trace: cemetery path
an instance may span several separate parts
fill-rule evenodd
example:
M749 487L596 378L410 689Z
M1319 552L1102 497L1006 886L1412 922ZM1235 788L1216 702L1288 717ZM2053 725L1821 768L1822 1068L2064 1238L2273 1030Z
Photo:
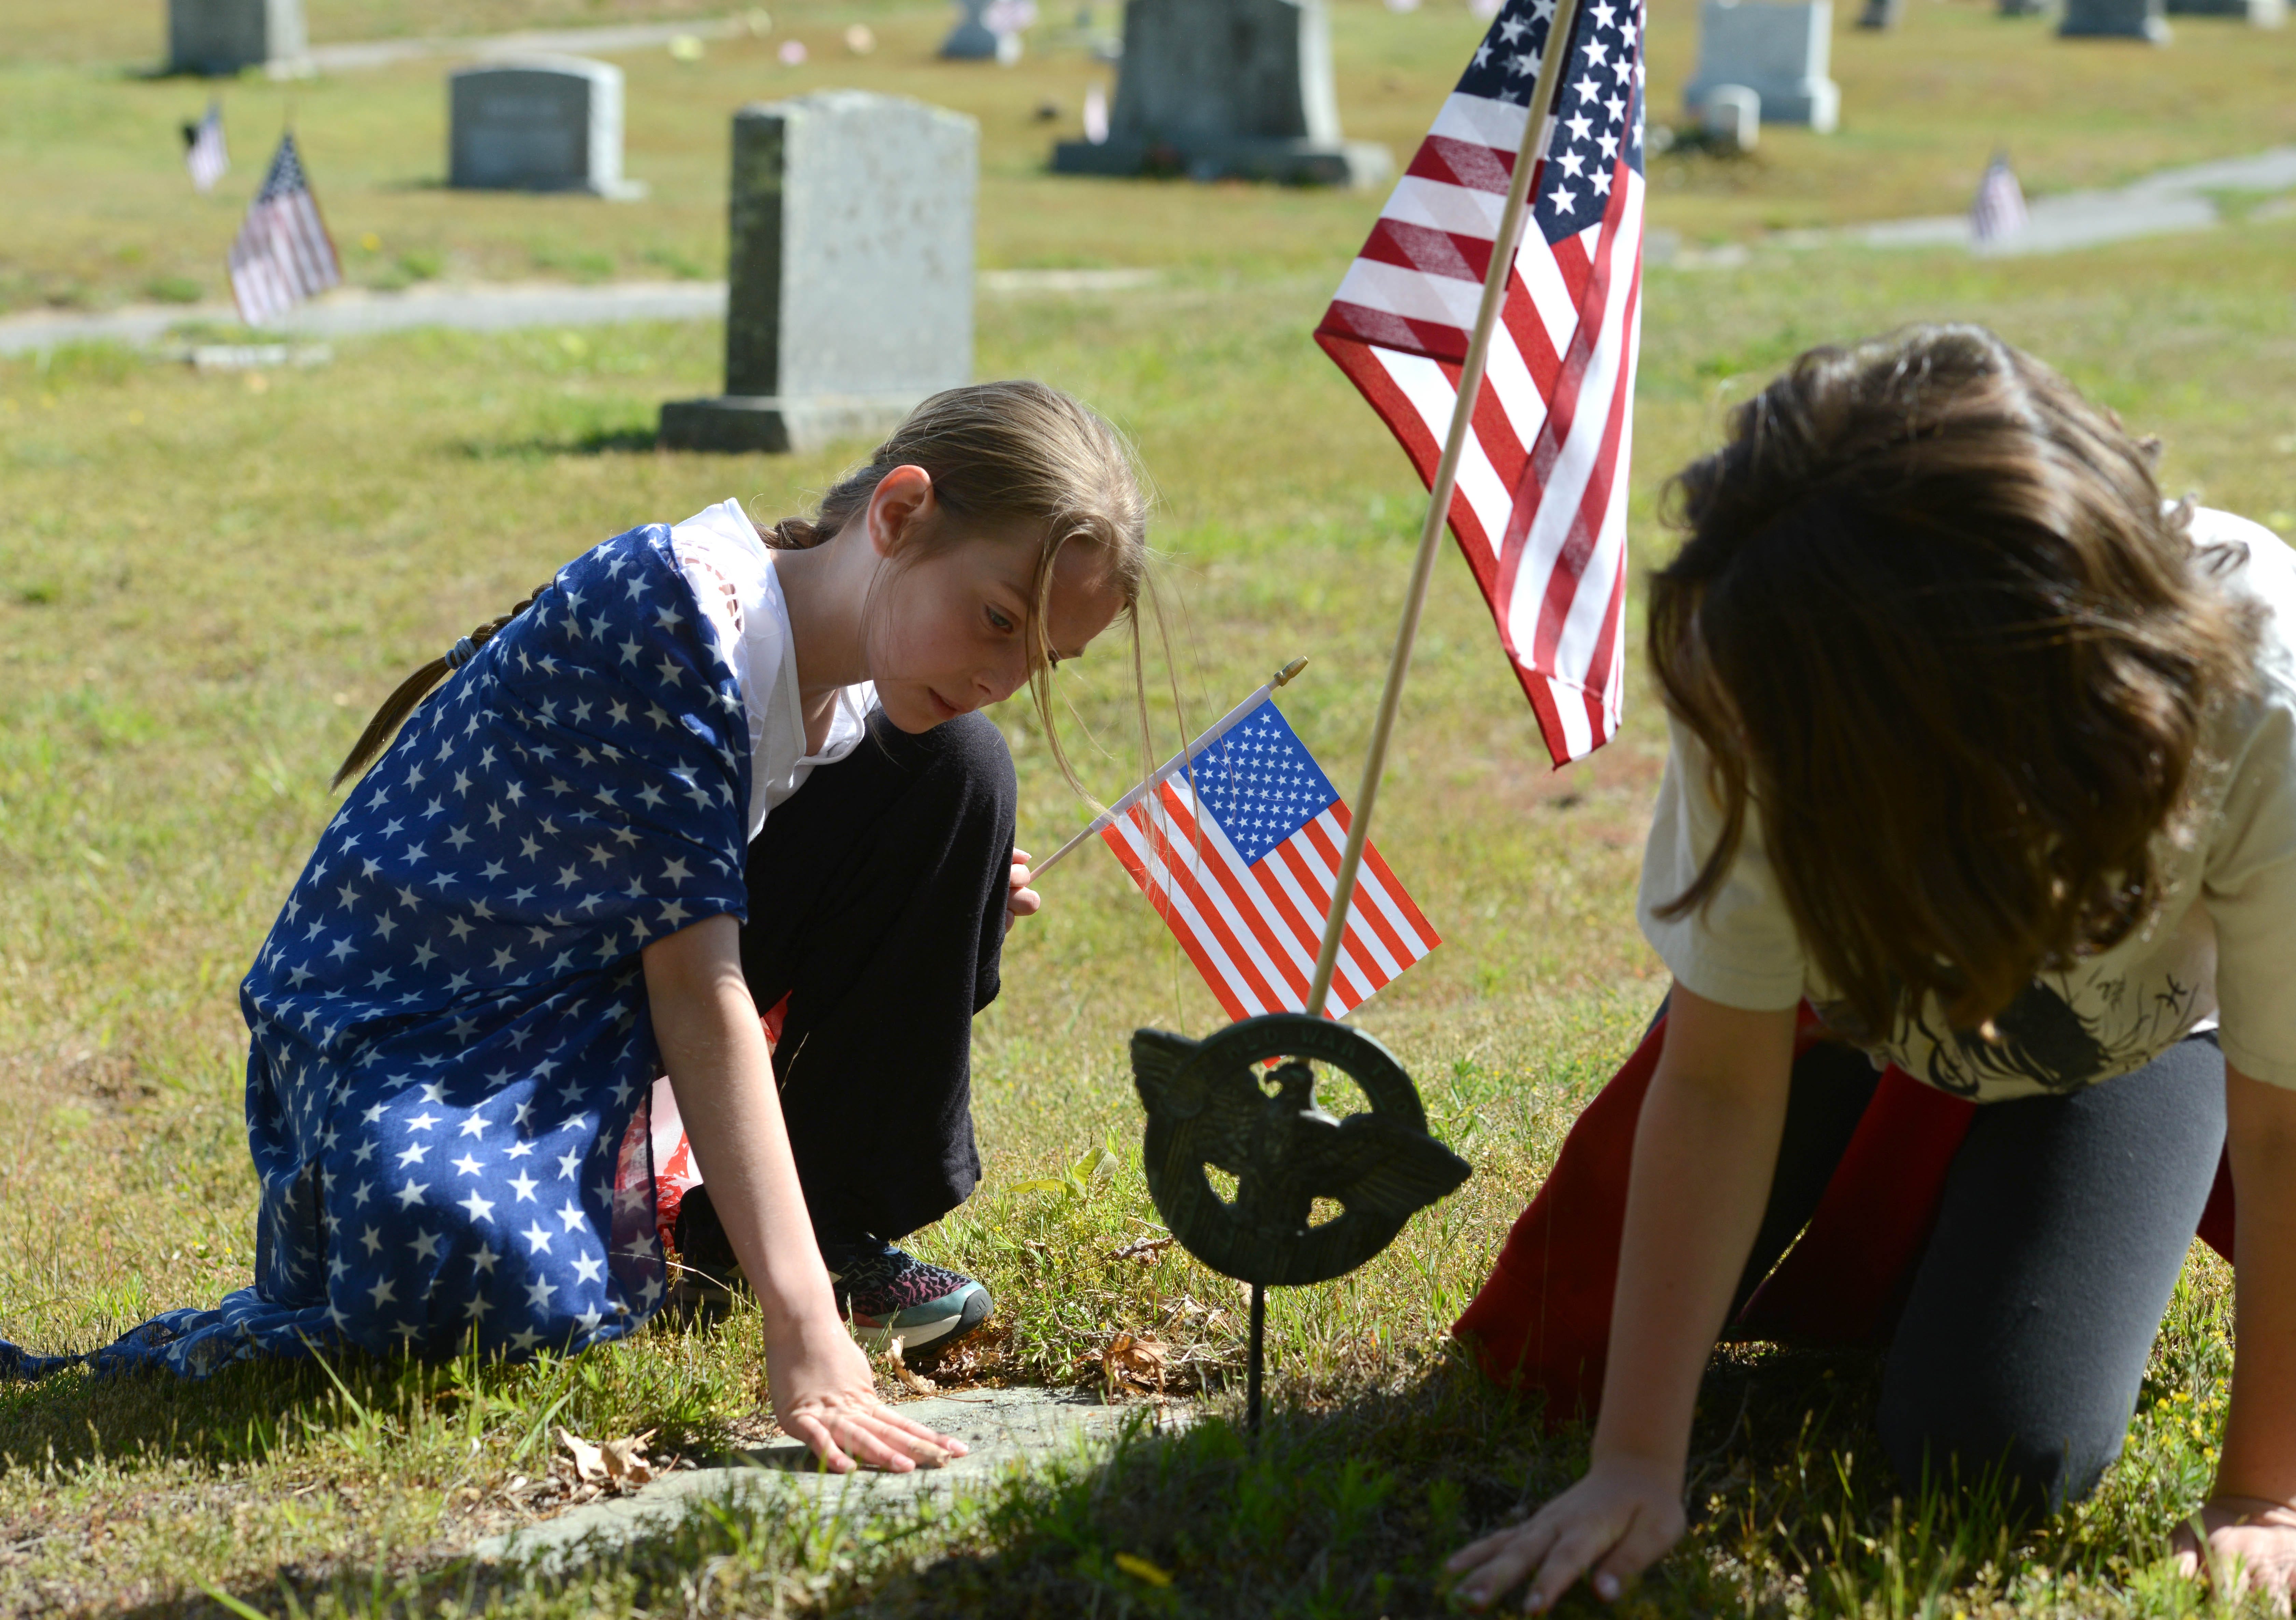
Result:
M1763 245L1796 250L1812 250L1847 244L1884 249L1962 246L1996 257L2066 251L2137 237L2212 228L2227 221L2225 193L2267 197L2296 190L2296 146L2282 146L2243 157L2163 169L2120 188L2075 191L2029 199L2027 226L2011 236L1979 250L1967 214L1939 216L1831 228L1773 232ZM1668 233L1652 232L1651 261L1695 268L1730 268L1746 262L1749 249L1740 243L1707 249L1685 249ZM2289 207L2285 200L2266 205L2274 215Z
M725 282L619 282L590 286L554 284L427 284L396 292L340 288L263 330L263 337L303 339L351 337L423 327L487 331L537 326L580 326L628 322L718 319L726 314L727 292ZM238 325L237 311L227 303L131 306L87 315L39 311L0 317L0 355L38 351L68 343L111 341L143 347L161 343L179 326ZM1118 293L1155 284L1157 272L1135 269L985 270L977 274L977 291L990 295Z
M969 1454L945 1468L896 1474L863 1469L842 1476L811 1470L804 1445L786 1440L745 1451L697 1469L672 1472L626 1497L603 1499L474 1545L472 1555L484 1561L509 1559L553 1572L666 1528L701 1501L759 1501L775 1495L804 1496L835 1516L906 1507L922 1495L986 1488L1014 1463L1052 1456L1085 1457L1088 1449L1103 1452L1129 1422L1168 1433L1190 1425L1197 1412L1192 1405L1108 1404L1089 1394L1034 1387L968 1389L903 1404L903 1414L965 1443Z
M660 46L681 36L707 39L735 37L750 32L742 19L704 19L667 23L636 24L552 30L530 30L495 36L414 37L312 46L303 60L313 70L323 72L348 71L383 67L407 61L442 56L485 58L546 54L593 55Z

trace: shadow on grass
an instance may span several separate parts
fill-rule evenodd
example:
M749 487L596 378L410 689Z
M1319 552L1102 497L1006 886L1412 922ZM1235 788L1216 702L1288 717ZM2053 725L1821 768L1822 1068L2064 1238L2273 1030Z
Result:
M466 458L475 461L545 459L572 456L589 456L650 453L658 449L657 429L651 424L641 426L601 427L563 435L539 435L521 440L500 441L468 440L457 447Z

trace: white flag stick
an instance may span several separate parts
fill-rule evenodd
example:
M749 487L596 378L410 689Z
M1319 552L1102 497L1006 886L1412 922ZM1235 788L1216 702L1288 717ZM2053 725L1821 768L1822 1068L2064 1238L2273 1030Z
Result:
M1042 862L1031 868L1030 882L1035 882L1077 847L1108 826L1208 744L1221 738L1276 690L1288 684L1308 664L1307 657L1293 659L1265 684L1114 802Z
M1459 382L1455 407L1431 496L1399 628L1357 794L1305 1010L1309 1016L1322 1016L1332 980L1390 742L1422 616L1434 558L1447 519L1457 473L1486 367L1488 354L1518 246L1534 170L1546 146L1561 67L1569 52L1580 0L1558 0L1533 92Z

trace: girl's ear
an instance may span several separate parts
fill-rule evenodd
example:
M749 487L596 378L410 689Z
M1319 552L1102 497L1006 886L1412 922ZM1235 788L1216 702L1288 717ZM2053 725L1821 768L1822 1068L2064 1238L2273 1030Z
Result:
M866 510L866 526L872 547L880 556L890 557L899 551L936 515L938 506L930 473L918 465L905 464L886 472L873 491Z

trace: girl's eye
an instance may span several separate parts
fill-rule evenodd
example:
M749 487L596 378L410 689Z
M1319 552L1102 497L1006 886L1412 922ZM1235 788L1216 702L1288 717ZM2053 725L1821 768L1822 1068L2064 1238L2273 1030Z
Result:
M987 609L987 615L993 628L1001 633L1009 631L1015 628L1013 621L998 610L992 606Z

